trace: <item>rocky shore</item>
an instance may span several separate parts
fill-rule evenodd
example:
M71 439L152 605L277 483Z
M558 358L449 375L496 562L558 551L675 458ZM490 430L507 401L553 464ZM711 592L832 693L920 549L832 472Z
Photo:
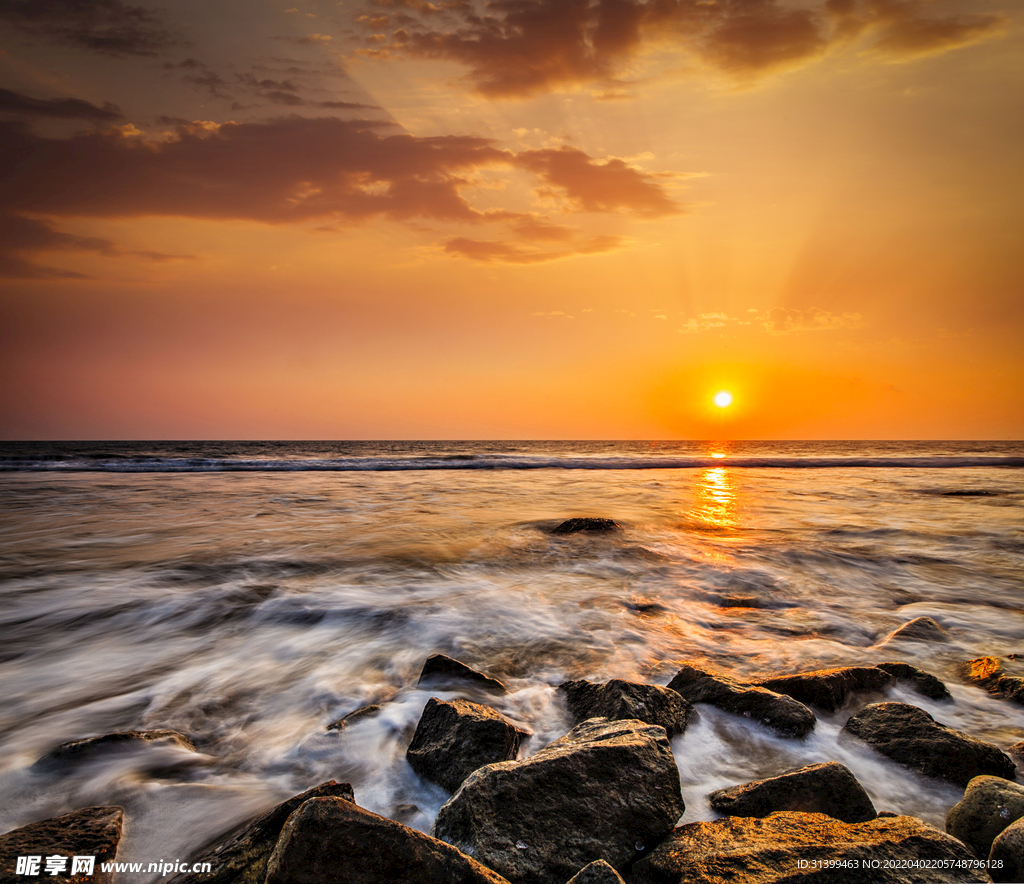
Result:
M922 709L906 703L869 702L848 718L842 735L870 746L891 762L964 788L963 799L949 809L945 832L915 818L877 810L851 770L832 760L711 792L707 798L721 819L687 823L671 738L685 751L686 729L704 703L746 718L789 740L806 739L818 723L815 711L832 714L857 697L870 701L898 682L930 699L950 698L945 685L931 674L899 661L796 673L778 673L744 683L695 663L683 663L667 687L617 680L598 685L581 679L560 684L557 692L574 727L561 737L523 755L532 734L484 703L461 698L428 700L406 753L415 773L450 793L428 835L360 807L350 785L329 781L299 794L199 850L189 862L209 862L212 872L178 874L172 884L564 884L708 884L1004 882L1024 880L1024 786L1015 783L1016 765L1004 750L944 725ZM124 815L119 807L90 807L0 835L0 884L26 880L15 868L18 855L115 857ZM170 746L186 756L196 750L189 738L170 730L122 732L55 746L35 763L53 770L107 752ZM418 685L482 697L505 693L502 681L438 654L425 662ZM1016 684L994 657L965 663L965 680L1012 702L1017 701ZM341 735L354 722L379 714L382 707L368 705L327 726ZM935 640L937 623L908 623L903 638ZM74 881L107 881L98 871Z

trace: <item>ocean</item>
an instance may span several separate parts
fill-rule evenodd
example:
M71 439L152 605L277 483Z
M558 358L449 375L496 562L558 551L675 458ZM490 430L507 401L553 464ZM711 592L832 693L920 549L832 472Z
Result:
M963 682L957 668L972 657L1024 653L1024 445L1014 442L93 442L0 444L0 831L89 805L121 804L127 816L119 860L184 860L212 838L291 795L329 779L351 782L359 805L427 832L448 794L414 775L403 755L429 693L415 686L424 659L443 652L506 682L510 691L488 703L534 734L523 750L532 754L570 727L554 689L564 680L621 678L665 685L685 660L741 678L836 666L904 660L945 680L954 701L932 701L901 685L885 697L923 707L939 721L1005 748L1024 738L1024 709ZM672 744L687 806L682 822L715 818L706 798L711 791L814 762L836 760L852 769L879 809L911 814L939 826L963 790L903 769L839 732L849 715L874 698L857 697L847 708L826 714L806 740L789 739L708 706ZM61 768L35 764L60 742L124 730L170 728L193 738L199 754L168 746L129 749ZM931 616L950 632L949 642L886 642L893 629L918 616ZM613 518L623 530L609 534L553 535L551 529L575 515ZM370 702L384 705L380 714L333 732L326 725Z

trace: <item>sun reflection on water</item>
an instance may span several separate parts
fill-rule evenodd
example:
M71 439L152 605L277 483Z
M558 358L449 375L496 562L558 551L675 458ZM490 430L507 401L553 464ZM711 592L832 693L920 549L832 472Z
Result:
M723 466L703 468L699 473L695 485L695 495L694 506L690 514L707 528L715 530L731 530L738 526L738 509L736 484L730 470ZM723 459L727 458L728 445L714 445L709 453L712 458Z

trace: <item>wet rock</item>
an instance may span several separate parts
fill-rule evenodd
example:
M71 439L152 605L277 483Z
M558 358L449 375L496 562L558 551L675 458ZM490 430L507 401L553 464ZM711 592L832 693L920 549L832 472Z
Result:
M960 842L917 819L904 816L847 824L822 814L781 812L762 818L727 817L711 822L697 822L678 827L650 854L633 866L630 884L798 884L945 884L989 881L986 872L957 866L977 861Z
M34 762L36 767L47 768L92 761L108 753L112 754L127 747L151 745L179 747L190 752L196 752L196 747L189 738L173 730L156 729L152 730L119 732L96 737L70 741L60 744Z
M637 721L611 721L599 718L587 721L527 759L485 766L471 775L439 811L432 834L448 842L518 884L562 884L586 864L602 858L618 869L672 829L684 810L678 773L664 728Z
M918 668L904 662L887 662L876 664L878 668L890 674L900 682L907 682L919 693L932 699L949 699L951 695L943 682L934 676Z
M522 741L531 735L497 712L485 706L460 699L448 702L431 697L424 709L407 752L407 761L419 775L451 792L455 792L466 777L483 765L516 759Z
M566 535L584 532L591 533L602 533L621 530L621 526L612 519L589 517L579 517L566 520L553 529L552 533L556 535Z
M938 723L926 711L911 705L891 702L869 705L848 720L842 731L865 741L882 754L910 769L966 787L973 777L987 774L1013 780L1016 765L995 746Z
M812 711L800 702L792 698L762 687L741 683L690 664L684 664L667 686L676 691L691 703L708 703L728 712L745 716L762 723L783 735L802 737L812 730L816 720Z
M995 839L988 857L988 864L993 880L997 882L1017 882L1024 881L1024 819L1017 821L1006 828Z
M660 686L642 684L615 679L601 685L584 680L568 681L559 685L558 690L565 698L568 710L576 724L591 718L602 717L611 720L624 720L633 719L664 727L670 738L684 732L691 717L694 713L691 704L676 691Z
M435 687L446 684L466 683L499 693L506 693L507 689L501 681L490 677L452 658L442 654L437 654L428 658L425 662L416 686L430 686Z
M330 781L291 798L251 821L240 829L215 843L190 860L190 864L210 862L212 871L208 873L184 873L169 879L169 884L263 884L266 875L267 863L286 821L304 802L321 797L331 797L355 803L351 785Z
M578 872L567 884L624 884L623 880L613 867L603 860L598 860L589 864Z
M929 642L949 642L949 632L936 621L929 617L918 617L904 624L896 629L885 639L883 643L901 640L906 641Z
M0 835L0 883L5 884L18 884L37 879L17 872L17 858L21 856L40 857L40 863L36 874L47 881L53 878L45 869L47 856L67 857L65 872L56 876L57 880L79 884L109 884L113 874L101 872L101 863L114 860L121 836L124 812L120 807L106 806L102 807L90 807L49 819L33 823ZM74 856L95 857L93 874L71 874Z
M1024 741L1020 741L1008 747L1007 751L1012 755L1014 755L1024 760Z
M351 712L327 726L327 730L344 730L348 725L353 724L358 721L374 717L379 713L382 707L381 705L374 704L363 706Z
M880 691L894 682L894 676L876 667L840 667L813 671L786 676L773 676L756 680L755 684L792 697L804 703L832 713L843 707L852 693L864 691Z
M509 884L503 878L447 844L396 822L379 816L343 799L322 797L305 801L288 819L267 863L266 884L436 884Z
M858 823L876 818L876 812L870 798L850 770L838 762L828 762L788 771L778 776L716 791L709 796L711 807L721 814L746 817L765 817L777 811L794 811L824 814L847 823Z
M1024 678L1006 673L1003 662L1000 658L989 656L969 661L961 667L961 672L967 680L982 687L992 695L1024 705ZM1007 659L1015 660L1018 655L1009 655Z
M1024 786L999 777L981 776L972 779L968 785L963 799L950 810L946 819L946 832L967 844L980 858L986 858L996 837L1012 823L1024 816Z

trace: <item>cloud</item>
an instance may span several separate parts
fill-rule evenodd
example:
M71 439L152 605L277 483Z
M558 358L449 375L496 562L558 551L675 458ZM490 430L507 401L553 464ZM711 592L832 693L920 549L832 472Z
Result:
M512 242L502 241L482 241L459 237L449 240L445 245L446 252L477 261L488 263L534 264L582 255L588 255L611 251L621 247L625 241L620 237L612 235L600 235L559 248L540 249L530 246L522 246Z
M66 119L81 119L96 122L110 122L123 118L119 108L115 105L107 103L102 107L98 107L84 100L75 98L51 99L37 99L4 89L0 89L0 113L21 116Z
M118 0L0 0L0 20L29 33L57 43L113 56L141 55L152 56L177 43L177 38L164 28L158 18L145 8L126 4Z
M900 59L948 50L992 36L1004 20L997 14L978 12L976 2L950 0L963 11L948 14L936 13L930 0L813 0L796 8L780 0L488 0L482 10L468 2L434 4L411 0L377 0L373 8L403 9L388 19L372 9L355 14L354 22L364 44L355 54L386 59L394 54L456 62L468 70L467 78L476 91L493 98L516 98L591 85L601 87L603 97L627 97L622 80L637 57L648 50L660 47L687 52L696 62L746 81L778 70L803 66L862 37L869 42L873 52ZM380 32L385 26L393 27L390 38Z
M850 313L837 314L814 307L804 310L775 307L765 311L750 308L744 317L732 317L723 312L706 312L695 318L690 318L678 331L685 334L694 334L725 329L735 332L743 329L766 332L777 335L781 334L842 329L855 329L863 327L863 320L860 314Z

